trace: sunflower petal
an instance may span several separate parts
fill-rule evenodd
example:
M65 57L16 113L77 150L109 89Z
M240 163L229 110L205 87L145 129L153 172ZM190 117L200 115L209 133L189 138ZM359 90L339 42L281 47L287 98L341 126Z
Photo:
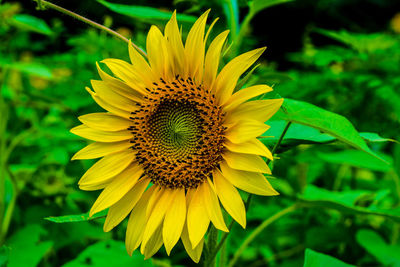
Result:
M183 189L177 189L177 192L175 194L170 207L167 211L165 217L163 225L163 239L165 248L168 255L172 249L178 241L182 233L183 227L185 223L187 209L186 208L185 190Z
M268 196L279 195L279 193L272 187L263 174L255 172L250 172L232 169L225 163L221 163L221 170L224 177L228 177L230 182L236 187L250 193L260 195Z
M166 25L164 33L168 41L174 63L173 66L175 71L175 75L180 74L178 75L183 75L185 63L184 48L182 41L181 35L179 31L179 29L176 18L176 12L175 10L171 18Z
M145 58L135 49L131 43L130 39L129 41L129 55L132 65L137 71L138 76L142 79L146 86L151 87L152 82L156 79L152 69L149 65Z
M162 234L162 226L160 225L156 230L149 240L145 245L142 242L142 246L144 246L144 250L143 252L145 261L147 259L148 259L154 255L161 247L163 243ZM141 250L142 250L142 248L141 246Z
M255 172L259 172L264 173L271 174L271 171L268 166L263 159L256 155L246 154L231 152L227 151L222 155L225 160L230 167L234 169Z
M125 130L129 128L132 124L132 121L128 120L112 114L108 113L90 113L92 114L88 114L78 117L78 118L81 122L91 128L96 130L109 131L116 131Z
M212 222L216 228L221 230L227 232L229 231L225 224L221 210L221 209L218 198L208 181L204 182L201 186L203 191L204 198L203 200L209 217Z
M138 104L134 101L125 97L120 94L117 93L110 89L110 85L109 87L104 81L95 80L91 80L91 83L93 88L97 95L105 101L109 102L110 104L119 109L131 112L136 109L137 105Z
M81 186L89 185L93 185L104 182L106 180L119 174L120 173L131 164L135 157L135 152L128 150L108 155L104 157L98 161L90 168L85 173L80 180L78 184Z
M231 96L238 80L241 75L259 58L266 48L265 47L250 51L236 57L229 62L221 71L217 77L215 83L214 89L216 93L217 99L220 104L224 104Z
M244 103L240 105L230 113L227 113L226 121L234 121L242 119L248 119L257 120L261 122L264 122L270 119L279 109L283 103L283 99L272 99L268 100L259 100L251 101Z
M251 99L259 95L264 94L273 90L272 87L265 85L256 85L240 90L232 95L226 103L225 108L224 106L224 111L229 111L235 109L236 107L250 99Z
M111 183L105 188L91 208L89 215L90 216L107 208L119 201L122 197L126 195L131 188L135 185L140 177L143 173L142 167L137 164L133 164L128 167L123 171L117 175Z
M164 78L168 77L170 73L169 62L167 47L164 37L161 32L157 27L152 25L147 36L146 47L148 55L148 59L151 67L155 73L159 74L160 76Z
M262 122L261 122L254 120L240 120L234 125L227 129L226 134L225 134L227 139L233 143L237 144L246 142L259 136L266 132L270 127Z
M217 169L213 174L214 184L219 198L226 211L231 215L234 220L236 220L244 229L246 226L246 214L245 207L239 193L231 183L223 176L221 172Z
M72 158L72 160L83 159L92 159L101 157L130 148L132 145L129 141L125 140L126 141L112 142L107 143L101 142L95 142L88 145L77 152Z
M131 211L135 206L142 196L150 181L150 179L146 178L142 178L134 185L132 189L127 193L117 202L111 206L108 212L103 228L105 232L109 231L119 224Z
M189 238L194 249L197 246L204 236L208 228L210 221L204 203L204 195L202 191L199 186L193 194L188 208L187 221L188 230Z
M90 140L101 142L116 142L131 139L133 135L132 134L129 130L125 130L112 132L97 130L91 128L83 124L82 124L71 129L70 132L74 134Z
M189 238L188 229L188 228L187 224L185 224L182 234L181 239L185 249L186 250L188 254L195 263L198 263L200 259L202 252L204 244L204 237L201 239L197 246L193 248Z
M134 250L137 249L142 241L143 233L146 226L147 219L146 212L149 200L152 196L154 192L154 186L152 186L143 194L139 201L135 206L130 215L127 228L126 236L126 240L125 240L127 252L131 256Z
M273 157L271 153L267 147L259 140L255 138L250 140L243 143L236 144L231 142L228 140L224 143L225 147L229 150L233 152L258 155L266 157L271 160L273 160Z

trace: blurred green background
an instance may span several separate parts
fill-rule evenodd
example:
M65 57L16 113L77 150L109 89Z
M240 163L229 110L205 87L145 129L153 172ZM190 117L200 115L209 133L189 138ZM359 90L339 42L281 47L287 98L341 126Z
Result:
M272 149L288 120L293 122L279 150L270 181L282 195L275 197L253 197L247 216L249 225L245 231L235 224L216 263L226 267L236 253L236 266L349 266L400 266L400 148L396 141L400 139L400 1L386 0L300 0L296 1L262 0L236 0L114 1L59 1L54 2L114 29L144 48L147 30L153 24L163 27L175 8L182 16L178 17L184 36L195 18L211 7L210 20L220 18L213 31L212 37L227 28L231 30L230 41L234 43L226 53L225 62L239 53L262 46L268 47L250 78L244 81L246 86L258 83L273 85L276 92L271 96L298 100L285 102L286 107L269 122L272 127L265 135L275 137L262 140ZM137 251L132 258L127 255L124 245L126 221L109 234L102 231L103 218L66 223L54 223L45 217L87 213L99 192L86 192L78 190L77 181L93 161L69 161L73 154L86 144L68 131L78 124L77 116L101 110L83 88L93 79L98 79L95 62L110 57L128 60L127 44L74 19L51 10L39 11L33 1L2 1L0 7L0 266L189 266L193 264L179 242L168 258L163 248L150 260L145 261ZM297 202L301 207L274 221L238 254L238 247L264 220ZM354 133L372 149L369 153L349 141ZM351 128L339 114L348 119L358 131ZM370 154L379 155L385 162Z

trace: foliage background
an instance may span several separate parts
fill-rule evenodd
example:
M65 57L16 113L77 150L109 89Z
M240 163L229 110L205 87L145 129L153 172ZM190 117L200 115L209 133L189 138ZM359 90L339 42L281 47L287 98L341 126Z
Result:
M58 1L57 4L109 26L145 48L145 35L151 24L163 26L167 20L153 11L161 10L170 12L176 9L187 16L182 19L184 35L192 20L207 9L212 7L211 18L221 17L213 32L214 36L223 29L231 28L231 41L236 41L227 53L225 61L241 52L263 46L268 47L252 77L246 81L246 85L261 83L273 85L277 95L305 102L286 101L284 109L268 123L273 127L266 135L276 137L263 139L272 149L288 120L293 122L278 152L271 181L281 194L277 197L253 197L248 212L248 226L245 231L235 224L217 261L219 266L226 266L237 255L237 266L349 266L344 263L360 266L400 266L400 147L394 140L400 140L400 2L390 0L299 0L294 2L274 0L233 0L117 1L122 4L156 8L136 13L102 1ZM99 192L81 192L77 186L78 179L93 162L87 161L70 161L71 156L86 144L68 131L78 124L77 116L99 110L84 89L97 75L94 63L108 57L128 59L127 46L122 42L71 18L52 11L37 11L34 2L4 1L0 2L0 206L0 266L69 266L186 266L192 264L180 243L168 258L162 248L152 260L144 261L139 253L127 257L124 246L125 224L110 233L102 233L103 218L72 223L53 223L44 217L86 213ZM238 249L254 230L267 220L267 225L239 255ZM355 131L336 114L346 117L361 134L356 145L352 141ZM274 220L270 217L294 204L298 206L295 210ZM365 140L372 151L363 146ZM311 103L325 110L303 103Z

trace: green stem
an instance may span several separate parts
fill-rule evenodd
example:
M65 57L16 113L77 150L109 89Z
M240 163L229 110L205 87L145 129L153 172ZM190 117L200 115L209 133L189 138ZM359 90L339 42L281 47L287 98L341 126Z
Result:
M236 20L237 17L236 17L234 8L231 0L227 0L226 2L225 0L226 6L226 7L228 10L228 19L229 27L231 32L232 40L235 40L237 35L237 29L238 23Z
M261 224L247 237L239 248L235 253L233 258L230 262L228 266L229 267L233 267L236 263L240 256L252 241L267 227L271 224L279 219L283 216L299 208L299 207L296 203L280 211L267 219Z
M274 156L275 153L278 148L283 140L283 139L287 132L292 122L290 121L288 121L287 124L286 124L284 129L277 142L274 146L271 152L272 155ZM268 158L267 163L267 165L270 161Z
M11 172L8 167L7 171L10 178L13 189L13 193L10 202L7 207L2 225L1 224L0 241L0 246L4 243L9 227L12 217L17 199L18 195L18 189L17 184L15 178Z
M206 267L215 266L216 262L215 261L215 257L212 257L213 253L213 251L215 251L218 239L218 230L213 226L215 225L211 224L208 234L208 239L206 248L207 250L207 254L206 252L205 257L204 266Z
M252 12L249 12L244 19L240 26L240 28L239 32L236 37L233 41L234 43L232 49L234 55L237 55L241 45L244 35L247 30L252 19L254 15Z
M77 19L92 26L108 33L122 40L127 43L129 43L129 40L125 37L117 32L103 25L93 21L73 12L54 4L44 0L33 0L38 3L38 9L44 10L47 7ZM147 57L147 55L145 51L138 46L132 42L131 41L132 46L140 53L145 57Z

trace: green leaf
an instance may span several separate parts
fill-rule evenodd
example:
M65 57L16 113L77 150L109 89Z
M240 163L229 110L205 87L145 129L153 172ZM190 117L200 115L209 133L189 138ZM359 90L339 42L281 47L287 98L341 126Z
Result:
M125 243L118 241L109 240L105 241L99 242L88 247L75 259L63 265L63 267L69 267L92 266L100 267L119 266L138 266L149 267L154 266L152 261L148 260L144 261L143 257L137 250L133 254L131 258L126 252Z
M276 5L291 2L295 0L254 0L252 2L251 0L249 7L250 9L249 14L250 12L253 16L254 15L262 10Z
M381 137L379 134L370 132L361 132L360 135L363 138L367 141L370 142L392 142L399 143L399 141L393 139Z
M46 220L57 223L64 223L77 222L88 221L92 220L106 216L107 212L107 210L105 210L96 214L91 217L90 218L89 213L90 212L81 214L73 215L69 215L54 217L52 216L44 218Z
M9 261L7 267L18 267L22 266L27 267L34 267L38 265L38 264L45 254L49 252L51 247L53 243L50 241L42 241L41 236L46 234L46 230L39 225L31 224L17 231L8 241L6 245L10 247Z
M41 64L33 62L9 62L8 60L4 59L0 59L0 67L4 67L22 72L23 73L34 75L40 77L49 79L53 78L53 76L51 70L45 66Z
M351 146L366 152L379 159L383 160L373 152L370 149L354 127L345 117L323 109L311 104L304 102L285 98L282 108L274 117L274 119L281 119L301 124L312 127L326 133ZM284 112L280 111L284 109Z
M354 266L341 261L331 256L320 253L307 248L305 252L305 254L304 267L349 267Z
M111 10L117 13L135 18L139 19L152 20L159 20L166 21L170 19L172 15L172 12L162 11L158 9L150 7L143 6L129 5L110 3L106 1L102 0L97 0L97 1ZM195 22L197 18L194 16L182 14L177 14L177 20L182 23L184 22L191 23Z
M363 199L373 199L380 196L381 191L375 193L362 190L354 190L339 192L334 192L308 184L303 194L298 196L299 200L303 202L306 205L312 207L335 209L340 212L349 214L370 215L382 216L400 222L400 208L384 209L378 207L374 205L370 205L369 207L358 206L356 201Z
M30 15L24 14L17 14L13 16L11 21L13 25L21 29L31 31L42 34L47 35L51 35L54 33L53 32L50 28L46 23L46 22L39 18Z
M366 250L376 258L382 263L389 266L400 266L400 245L390 245L385 242L382 237L375 232L371 230L366 229L362 229L357 232L356 237L357 242Z
M378 171L385 172L389 171L392 167L392 165L387 164L382 161L363 152L359 150L345 150L341 151L328 153L322 152L318 152L317 155L319 158L327 162L338 164L346 164L357 167L362 168ZM390 157L386 156L385 159L387 162L391 162L392 160Z

